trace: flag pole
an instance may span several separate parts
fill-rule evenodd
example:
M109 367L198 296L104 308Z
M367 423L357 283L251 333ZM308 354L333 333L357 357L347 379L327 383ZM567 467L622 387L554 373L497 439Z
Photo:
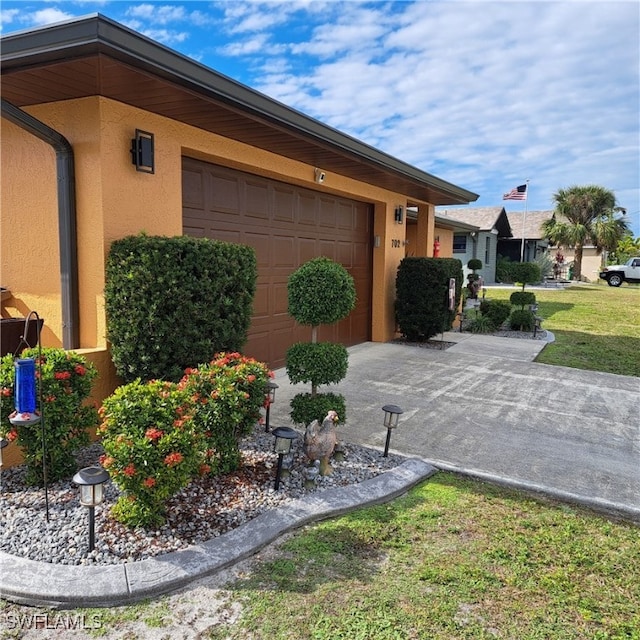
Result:
M525 199L525 209L523 219L522 235L521 244L521 258L520 262L524 262L525 237L526 220L528 209L529 180L527 178L526 182Z

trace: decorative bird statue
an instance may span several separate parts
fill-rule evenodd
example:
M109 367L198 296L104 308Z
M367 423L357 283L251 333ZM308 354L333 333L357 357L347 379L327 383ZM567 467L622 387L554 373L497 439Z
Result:
M315 420L307 426L304 436L304 442L303 446L305 455L311 460L320 460L320 474L324 476L329 475L332 471L329 461L337 441L337 437L335 428L335 424L339 419L336 411L330 410L321 425Z

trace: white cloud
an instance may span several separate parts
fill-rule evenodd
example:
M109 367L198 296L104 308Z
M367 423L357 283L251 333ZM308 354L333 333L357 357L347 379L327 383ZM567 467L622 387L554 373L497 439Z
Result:
M75 16L73 14L65 12L53 7L36 11L29 16L28 23L38 26L41 26L71 19Z

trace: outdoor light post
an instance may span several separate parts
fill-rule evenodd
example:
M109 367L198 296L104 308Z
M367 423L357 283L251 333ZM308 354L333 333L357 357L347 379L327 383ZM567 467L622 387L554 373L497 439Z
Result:
M73 482L79 486L80 490L80 503L89 508L89 552L94 551L95 537L95 507L101 503L103 499L103 485L110 477L108 471L97 465L84 468L74 475Z
M289 427L278 427L272 432L275 437L274 450L278 455L278 461L274 488L275 490L279 489L281 475L284 455L285 456L291 451L292 441L298 437L298 432Z
M403 413L403 410L399 407L395 405L386 405L381 408L385 412L384 425L387 429L387 434L385 448L383 457L388 457L388 452L390 443L391 433L398 425L399 415Z
M275 382L269 381L266 385L265 393L266 397L266 405L265 428L265 432L269 432L270 410L270 406L275 400L275 396L276 390L279 386Z

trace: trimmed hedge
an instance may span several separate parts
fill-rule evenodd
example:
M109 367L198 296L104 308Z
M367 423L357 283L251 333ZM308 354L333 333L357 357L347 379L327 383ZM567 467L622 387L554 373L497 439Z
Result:
M199 238L138 235L116 240L111 246L106 265L105 301L107 317L107 337L111 344L111 354L117 373L126 381L159 379L178 381L186 368L210 361L215 353L223 351L239 351L245 342L250 322L257 275L256 257L253 250L246 246Z
M487 317L494 328L498 330L509 317L511 312L511 304L505 301L497 300L483 300L480 305L480 311L483 317Z
M538 264L531 262L527 262L523 263L512 263L510 266L510 274L513 279L513 282L522 284L523 292L526 284L533 284L539 282L541 278L541 271Z
M535 304L536 300L536 296L533 292L521 291L516 291L511 294L510 299L511 304L515 306L519 306L522 310L527 305L531 305Z
M324 342L320 343L296 343L288 349L286 357L286 366L287 374L291 383L311 382L313 386L336 384L346 376L348 365L348 353L345 345Z
M396 320L401 333L408 341L424 341L452 327L460 300L463 280L462 264L459 259L408 257L402 260L398 268L396 280L396 297L395 306ZM454 310L449 310L448 292L450 278L455 278L455 293Z

